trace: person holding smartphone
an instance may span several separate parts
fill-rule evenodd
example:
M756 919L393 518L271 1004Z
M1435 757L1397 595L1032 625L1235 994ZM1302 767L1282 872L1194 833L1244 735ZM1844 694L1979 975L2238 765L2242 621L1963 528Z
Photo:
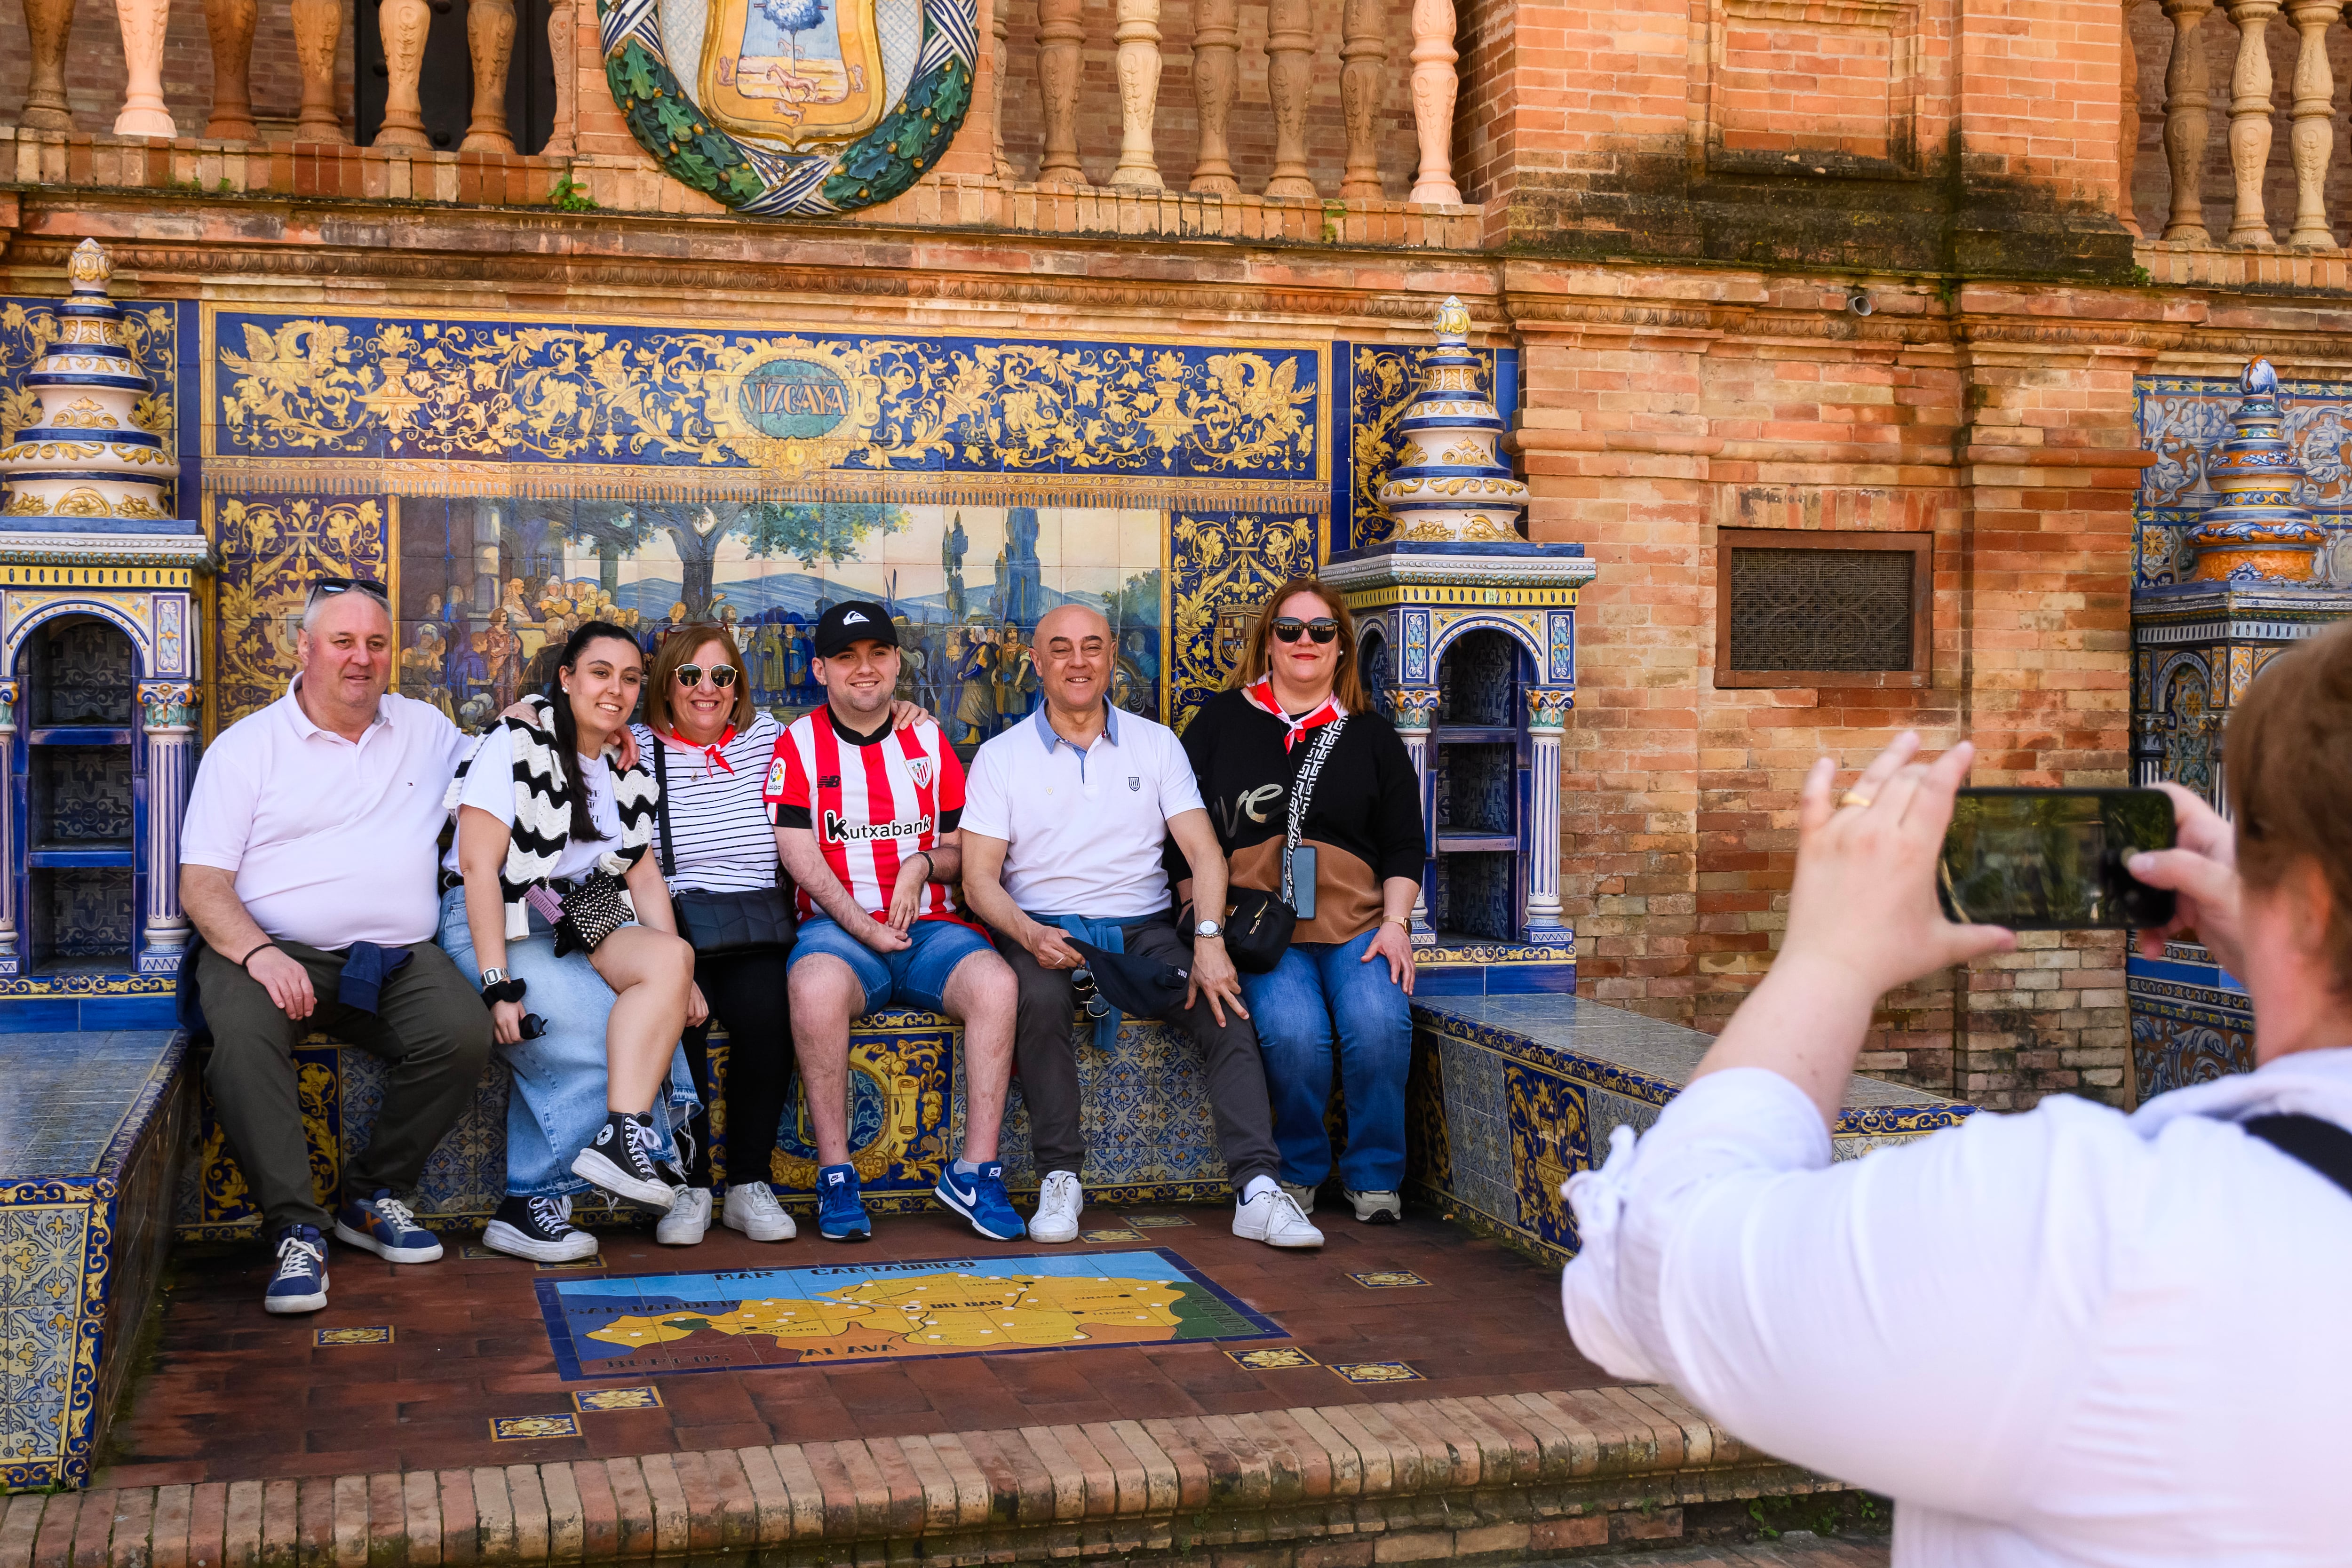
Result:
M1336 1058L1346 1111L1347 1146L1339 1166L1343 1189L1358 1220L1376 1224L1399 1220L1404 1161L1404 1093L1411 1056L1413 967L1410 921L1425 858L1419 783L1408 752L1389 721L1372 710L1358 672L1353 622L1340 595L1304 575L1282 584L1260 615L1225 690L1213 697L1184 731L1183 744L1227 860L1229 888L1276 898L1297 916L1290 944L1264 973L1244 969L1240 980L1257 1033L1273 1100L1281 1184L1307 1214L1334 1163L1325 1119ZM1191 875L1172 854L1167 865L1181 901L1191 902Z
M2019 1115L1976 1114L1929 1139L1832 1164L1831 1132L1880 996L1911 980L2013 947L2009 930L1948 921L1938 909L1936 869L1972 751L1965 742L1922 766L1917 735L1903 734L1842 793L1824 757L1803 784L1787 929L1774 964L1649 1131L1615 1131L1606 1165L1566 1184L1581 1247L1562 1281L1567 1321L1579 1349L1616 1377L1671 1383L1748 1445L1894 1499L1897 1564L2254 1563L2314 1568L2347 1561L2343 1479L2352 1465L2352 1346L2343 1319L2352 1290L2352 626L2338 626L2274 658L2237 702L2224 738L2234 823L2175 784L2176 847L2130 855L2130 876L2177 897L2170 921L2137 933L2146 957L2189 931L2247 988L2257 1068L2157 1096L2130 1115L2062 1093Z

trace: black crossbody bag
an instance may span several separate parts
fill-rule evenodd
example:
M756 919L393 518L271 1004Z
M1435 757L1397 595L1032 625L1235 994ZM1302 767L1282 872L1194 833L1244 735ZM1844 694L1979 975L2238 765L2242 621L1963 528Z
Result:
M679 933L699 955L718 957L791 948L796 932L796 920L784 870L779 863L777 888L718 892L690 889L673 892L672 900ZM654 765L660 795L656 816L664 876L673 873L676 864L666 772L666 746L657 734L653 740Z
M1297 920L1292 881L1293 857L1300 845L1307 806L1318 778L1347 720L1343 715L1318 728L1293 784L1286 819L1281 889L1278 893L1252 889L1229 889L1224 936L1227 952L1238 970L1256 973L1270 973L1291 943Z
M2266 1142L2352 1194L2352 1132L2329 1121L2300 1113L2274 1113L2247 1120L2239 1125L2247 1134Z

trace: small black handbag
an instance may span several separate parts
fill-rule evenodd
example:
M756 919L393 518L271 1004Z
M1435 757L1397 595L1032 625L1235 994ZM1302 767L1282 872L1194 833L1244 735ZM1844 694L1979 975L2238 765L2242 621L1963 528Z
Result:
M755 952L789 950L796 934L796 919L782 869L779 865L777 888L727 891L681 890L671 895L679 933L700 956L730 956ZM655 770L660 795L657 814L662 868L666 877L676 868L664 755L666 745L656 734L653 743Z
M1315 784L1346 721L1344 715L1319 728L1292 786L1283 860L1283 885L1279 893L1246 888L1229 889L1224 939L1227 952L1238 970L1257 974L1271 972L1291 943L1297 921L1291 882L1292 857L1300 845L1307 805Z

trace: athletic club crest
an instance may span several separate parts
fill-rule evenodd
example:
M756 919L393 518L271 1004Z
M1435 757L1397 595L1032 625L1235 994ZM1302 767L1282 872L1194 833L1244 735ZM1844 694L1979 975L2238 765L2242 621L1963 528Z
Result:
M600 35L607 79L635 139L672 176L750 217L826 216L887 201L908 188L944 154L964 116L973 83L977 32L975 0L599 0Z
M1127 782L1131 792L1139 793L1140 783L1139 775L1128 775Z
M934 771L931 760L926 756L910 759L908 765L909 775L918 788L929 788L931 784Z

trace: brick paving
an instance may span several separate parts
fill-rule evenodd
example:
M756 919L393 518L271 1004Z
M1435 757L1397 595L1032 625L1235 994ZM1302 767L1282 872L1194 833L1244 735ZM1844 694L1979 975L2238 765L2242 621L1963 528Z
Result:
M1573 1350L1559 1317L1557 1272L1427 1215L1385 1228L1318 1214L1330 1241L1318 1254L1286 1254L1231 1237L1228 1208L1137 1210L1184 1216L1191 1225L1142 1230L1143 1246L1169 1247L1289 1334L1289 1340L1097 1346L947 1359L653 1374L659 1407L578 1412L572 1394L610 1384L561 1380L533 1289L537 1280L583 1278L500 1258L464 1258L454 1237L442 1263L398 1268L341 1246L331 1253L331 1306L315 1317L272 1320L258 1307L267 1262L258 1247L181 1250L152 1366L113 1430L100 1488L268 1480L287 1487L275 1507L293 1508L291 1479L426 1471L961 1432L1252 1415L1292 1408L1595 1388L1613 1382ZM644 1231L605 1235L603 1259L614 1276L919 1259L977 1254L988 1246L945 1215L877 1215L873 1243L842 1247L814 1237L763 1247L719 1227L697 1248L662 1248ZM1330 1363L1403 1361L1425 1381L1360 1385L1341 1380ZM1324 1365L1276 1370L1246 1369L1225 1353L1295 1343ZM492 1441L492 1420L567 1416L578 1434ZM314 1345L316 1330L392 1327L392 1342ZM1411 1270L1429 1286L1367 1289L1350 1273ZM648 1464L642 1481L658 1510L668 1469ZM378 1514L423 1505L387 1495L369 1504ZM1115 1227L1124 1215L1089 1209L1088 1227ZM1128 1239L1066 1249L1082 1253L1136 1249ZM1076 1452L1054 1457L1055 1470L1096 1462ZM229 1529L243 1517L232 1488Z

